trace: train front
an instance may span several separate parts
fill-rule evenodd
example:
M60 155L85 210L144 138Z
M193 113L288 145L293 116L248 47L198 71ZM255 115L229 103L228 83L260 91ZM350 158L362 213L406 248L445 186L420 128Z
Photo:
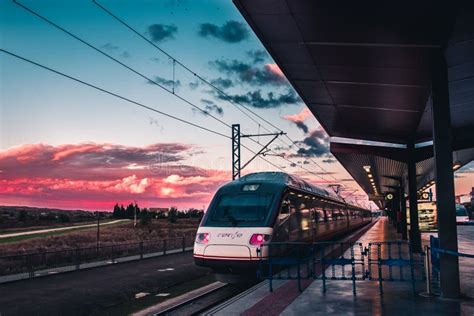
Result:
M265 251L260 254L256 251L262 244L271 241L273 230L271 223L274 219L274 210L279 201L279 195L273 185L262 183L251 183L241 179L227 184L217 191L202 221L197 233L194 248L194 258L197 265L208 267L212 268L217 274L232 274L241 276L245 274L254 274L261 256L265 257Z

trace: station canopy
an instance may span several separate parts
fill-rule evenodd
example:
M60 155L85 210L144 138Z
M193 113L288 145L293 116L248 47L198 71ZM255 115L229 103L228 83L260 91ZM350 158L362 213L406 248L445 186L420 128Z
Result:
M367 187L358 174L368 162L376 174L379 193L391 191L394 182L383 176L406 177L406 144L410 142L420 143L432 141L431 68L437 63L440 49L444 51L448 68L449 92L453 138L454 160L464 164L473 159L474 135L474 2L395 1L391 2L379 1L247 0L234 0L235 4L256 34L302 99L332 139L331 151L367 193L373 193L372 186ZM416 148L417 169L420 174L420 187L424 186L423 181L431 181L433 170L432 145ZM334 137L353 139L358 145L343 143L334 143ZM370 141L398 144L389 146L371 145ZM387 155L389 151L395 156Z

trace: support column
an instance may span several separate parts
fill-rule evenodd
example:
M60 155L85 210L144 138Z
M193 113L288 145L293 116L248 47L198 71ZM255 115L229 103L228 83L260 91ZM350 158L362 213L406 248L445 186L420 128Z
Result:
M404 186L401 185L399 191L399 199L401 214L401 233L403 241L408 239L407 234L407 226L406 207L406 201L404 191Z
M440 248L457 252L458 251L456 218L454 185L452 149L452 138L448 81L447 66L444 53L440 51L438 57L433 64L432 79L432 88L433 110L432 109L433 129L434 153L436 181L436 195L437 213ZM442 296L449 298L457 298L460 294L459 267L458 257L440 254L440 281Z
M414 143L412 140L407 146L409 157L407 165L408 169L408 185L409 191L410 225L410 231L409 231L411 247L414 252L421 252L421 236L419 228L418 214L417 201L417 195L416 172L416 163L414 153Z
M401 225L402 223L401 216L401 212L399 200L398 188L394 194L393 192L393 196L394 196L391 204L395 214L397 223L396 222L397 233L401 233L402 229Z

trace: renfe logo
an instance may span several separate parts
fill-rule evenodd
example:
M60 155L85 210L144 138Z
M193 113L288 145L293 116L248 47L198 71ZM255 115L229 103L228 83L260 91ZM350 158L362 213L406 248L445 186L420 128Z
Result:
M243 236L243 233L239 232L234 232L236 233L220 233L216 236L222 238L228 238L232 239L239 238Z

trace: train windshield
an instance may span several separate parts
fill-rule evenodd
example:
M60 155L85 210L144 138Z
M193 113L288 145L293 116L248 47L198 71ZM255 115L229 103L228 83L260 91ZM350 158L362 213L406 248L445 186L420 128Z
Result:
M273 195L269 194L259 195L241 194L239 195L223 195L211 212L206 224L211 225L223 226L246 227L263 225L266 219L270 209L271 203L273 199Z

